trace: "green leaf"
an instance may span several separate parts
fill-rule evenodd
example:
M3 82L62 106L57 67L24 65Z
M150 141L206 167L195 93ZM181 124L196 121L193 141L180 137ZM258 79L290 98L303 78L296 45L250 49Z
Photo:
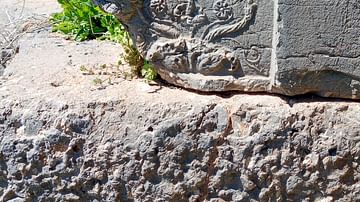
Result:
M141 75L147 80L155 80L157 76L157 73L153 67L152 67L148 61L145 61L143 67L141 71Z

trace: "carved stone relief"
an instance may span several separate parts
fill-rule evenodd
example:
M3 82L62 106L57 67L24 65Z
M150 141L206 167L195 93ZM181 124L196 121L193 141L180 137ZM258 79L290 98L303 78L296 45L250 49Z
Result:
M144 42L142 37L137 41L141 44L148 44L148 48L143 48L142 52L155 66L175 72L184 73L199 73L205 75L214 75L218 76L227 75L231 75L237 78L245 76L247 71L251 75L268 76L268 67L260 66L264 51L260 50L258 46L263 44L255 44L248 48L244 48L242 43L237 37L249 30L249 26L253 26L257 11L258 6L256 0L218 0L212 1L190 0L175 1L167 0L148 0L144 2L145 18L149 19L149 31L152 41L148 42Z
M353 98L360 98L360 88L358 84L360 80L360 42L358 37L360 30L359 23L360 9L358 1L298 0L95 0L105 11L115 14L128 28L136 45L142 54L158 71L162 78L171 83L184 87L204 91L228 91L228 90L273 92L289 95L315 93L325 96Z
M265 41L257 39L265 35L271 35L271 24L263 21L272 21L271 17L264 18L258 13L267 10L271 11L272 2L264 0L147 0L143 1L129 0L127 1L113 1L115 5L120 8L118 12L111 11L127 24L133 33L136 44L142 54L157 68L174 73L198 73L205 76L232 76L236 78L252 75L267 77L269 75L270 47L271 41L269 36L265 37ZM264 32L259 35L257 31ZM250 45L248 38L252 39Z

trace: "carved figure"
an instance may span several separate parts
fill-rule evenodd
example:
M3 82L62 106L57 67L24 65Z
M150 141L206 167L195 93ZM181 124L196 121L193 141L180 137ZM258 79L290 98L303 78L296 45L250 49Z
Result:
M190 68L189 69L188 55L186 41L184 40L173 40L175 41L170 41L162 43L159 43L153 47L153 49L149 51L150 53L148 56L149 60L156 63L157 62L164 63L161 65L163 65L172 70L178 72L189 72Z
M145 0L144 7L136 7L139 16L143 16L139 13L146 13L151 19L144 17L139 18L139 21L133 22L142 22L146 26L137 29L136 40L139 49L147 58L151 62L157 67L163 68L173 72L190 73L200 73L204 75L240 75L244 76L241 62L245 62L245 65L250 67L261 73L259 66L261 58L260 54L255 48L250 50L244 49L243 51L218 45L218 41L225 41L227 36L231 34L236 34L241 35L241 30L245 30L255 15L257 5L254 0L214 0L211 4L207 1L191 0ZM130 4L134 5L140 0L123 0L124 4Z

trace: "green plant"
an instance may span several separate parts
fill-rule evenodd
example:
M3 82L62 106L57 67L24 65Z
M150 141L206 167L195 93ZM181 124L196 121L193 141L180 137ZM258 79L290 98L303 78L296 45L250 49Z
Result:
M141 71L141 75L147 80L155 80L157 76L157 72L155 70L150 64L149 62L145 60L143 67Z
M142 74L147 79L152 78L152 80L156 78L154 69L146 62L144 60L139 52L133 44L129 34L115 16L103 12L100 8L93 4L91 0L58 0L63 9L63 12L54 14L51 19L53 23L53 32L60 32L69 36L76 41L82 41L90 39L110 40L119 43L123 46L125 53L123 56L124 61L130 65L132 74L137 75ZM153 72L143 74L143 68L145 72ZM147 75L151 74L151 76Z
M70 36L77 41L81 41L89 39L94 39L106 35L108 25L105 23L117 23L114 19L107 22L103 19L108 19L112 17L107 15L103 14L99 8L93 5L93 3L89 0L57 0L61 5L63 9L63 12L53 14L51 19L54 23L53 27L53 31L57 31L61 32Z

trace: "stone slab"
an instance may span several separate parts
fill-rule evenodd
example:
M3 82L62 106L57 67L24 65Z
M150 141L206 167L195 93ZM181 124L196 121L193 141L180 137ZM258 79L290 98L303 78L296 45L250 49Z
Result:
M204 91L226 91L233 90L257 92L271 92L292 95L314 93L324 96L360 99L360 76L359 61L360 52L359 21L360 7L358 1L330 1L322 0L318 1L302 0L214 0L149 0L143 1L95 0L104 10L116 15L128 28L136 45L142 54L158 71L162 78L173 84L192 89Z
M322 0L318 1L294 0L279 0L279 14L281 21L278 22L279 30L279 43L277 49L277 60L278 64L277 77L278 85L283 93L292 95L307 92L316 92L324 96L356 98L360 98L360 87L359 83L360 73L360 35L360 1L332 1Z

